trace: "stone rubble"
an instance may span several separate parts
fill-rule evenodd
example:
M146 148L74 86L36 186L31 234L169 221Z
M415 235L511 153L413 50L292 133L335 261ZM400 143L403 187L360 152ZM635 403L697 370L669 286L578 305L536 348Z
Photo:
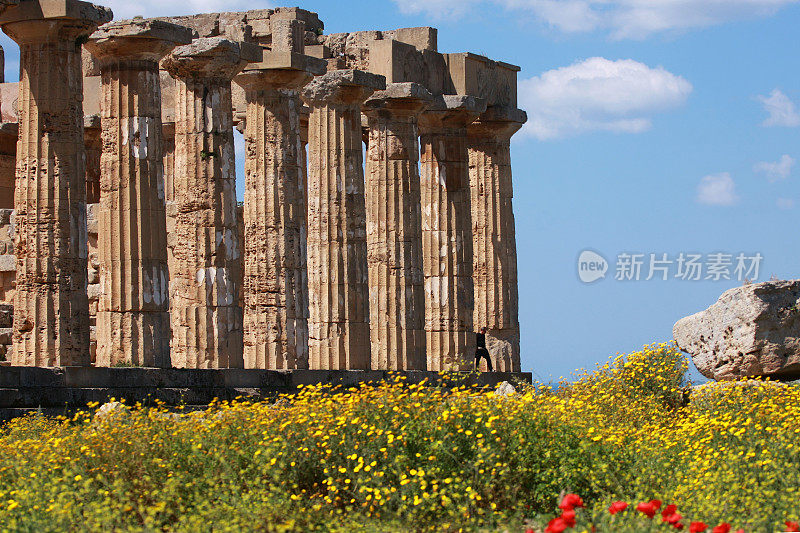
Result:
M709 309L679 320L673 328L673 335L680 349L690 354L697 369L707 378L722 381L761 376L785 380L800 378L800 280L772 281L746 285L728 290Z

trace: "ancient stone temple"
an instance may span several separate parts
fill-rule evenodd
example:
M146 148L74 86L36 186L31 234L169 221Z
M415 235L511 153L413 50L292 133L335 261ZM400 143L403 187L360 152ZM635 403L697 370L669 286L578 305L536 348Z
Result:
M13 310L13 334L0 334L0 356L19 366L135 366L201 369L447 370L471 368L477 329L487 327L487 342L496 370L521 370L510 139L527 119L517 107L517 67L472 53L439 53L436 29L427 27L326 34L319 15L296 7L151 19L115 20L108 9L76 0L0 0L0 28L20 45L20 80L0 84L0 313ZM235 131L244 133L244 157L236 161ZM245 176L237 191L237 171Z

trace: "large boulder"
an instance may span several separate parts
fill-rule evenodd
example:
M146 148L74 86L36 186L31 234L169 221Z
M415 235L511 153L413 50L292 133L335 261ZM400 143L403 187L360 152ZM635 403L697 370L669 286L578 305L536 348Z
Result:
M800 378L800 280L787 281L774 281L746 285L726 291L716 303L704 311L682 319L675 324L673 334L678 346L684 351L690 354L698 370L706 377L719 381L756 376L766 376L783 380Z

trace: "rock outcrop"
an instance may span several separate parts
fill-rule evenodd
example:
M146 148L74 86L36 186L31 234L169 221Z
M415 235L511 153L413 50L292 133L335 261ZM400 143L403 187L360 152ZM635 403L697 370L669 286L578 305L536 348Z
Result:
M673 335L680 348L690 354L696 367L704 376L719 381L755 376L767 376L779 379L794 379L800 376L800 280L786 281L773 281L742 286L727 291L709 309L678 321L674 326Z

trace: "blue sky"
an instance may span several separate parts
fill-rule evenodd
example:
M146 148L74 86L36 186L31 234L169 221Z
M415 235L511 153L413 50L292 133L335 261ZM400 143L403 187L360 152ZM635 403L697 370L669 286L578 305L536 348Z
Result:
M645 278L651 252L674 260L680 253L748 255L762 254L759 279L797 278L800 267L800 168L800 75L800 0L773 0L348 0L304 2L301 7L318 12L326 25L326 33L429 25L438 27L440 52L471 51L520 66L520 107L527 109L532 122L514 138L513 150L523 368L547 381L656 341L670 340L674 321L711 305L723 291L741 284L739 280L693 281L673 279L677 266L670 266L670 280L615 281L617 255L643 253ZM176 7L170 2L108 2L119 17L274 7L266 2L235 0L189 0ZM605 278L590 284L580 282L576 258L586 248L600 253L610 264ZM7 80L16 80L18 49L3 36Z

